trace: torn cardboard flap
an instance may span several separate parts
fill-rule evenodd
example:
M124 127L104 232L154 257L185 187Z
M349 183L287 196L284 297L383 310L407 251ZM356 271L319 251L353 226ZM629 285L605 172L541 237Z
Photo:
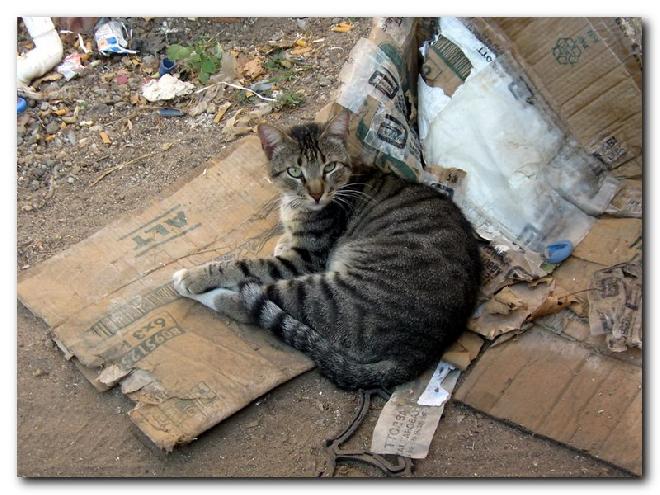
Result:
M472 361L478 356L484 341L479 335L469 331L465 331L454 344L451 345L444 353L441 360L452 365L461 370L466 370Z
M226 320L201 305L177 295L169 282L174 271L216 258L271 256L278 235L277 192L266 178L265 158L257 137L242 140L225 160L212 162L206 173L197 177L172 195L148 207L142 212L118 220L87 239L20 276L17 293L21 302L50 325L58 345L75 360L88 379L101 391L119 383L124 393L138 403L129 414L134 423L159 447L169 451L176 445L188 442L274 387L313 367L311 360L259 329Z
M523 283L516 284L503 288L489 300L479 306L472 317L468 322L468 328L473 331L491 340L502 334L521 329L524 323L530 320L532 316L540 310L554 289L554 282L549 283L543 283L533 286Z
M438 35L438 39L427 47L422 68L422 76L427 84L432 87L438 87L442 88L448 96L452 96L455 91L467 78L470 74L472 69L472 65L470 61L460 49L451 41L442 35Z

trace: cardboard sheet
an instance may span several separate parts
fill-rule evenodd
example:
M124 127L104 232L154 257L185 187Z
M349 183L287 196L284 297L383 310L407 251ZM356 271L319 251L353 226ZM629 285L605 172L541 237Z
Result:
M242 140L227 159L210 163L207 171L170 196L149 206L141 213L124 217L85 240L21 275L18 286L18 299L52 328L55 340L68 358L74 358L90 381L101 391L120 382L123 392L137 403L129 417L157 446L169 451L176 445L188 442L274 387L311 368L312 362L264 331L225 320L196 302L178 297L169 282L174 271L221 257L247 257L268 256L272 253L278 232L277 192L267 179L263 153L257 137Z
M582 344L535 327L517 338L488 349L470 370L465 379L454 393L454 398L490 415L518 424L531 431L578 449L640 475L642 471L642 368L632 364L597 353Z
M435 369L429 369L416 379L397 386L380 414L372 436L371 452L382 454L394 454L414 458L425 458L447 401L450 397L461 372L441 360Z

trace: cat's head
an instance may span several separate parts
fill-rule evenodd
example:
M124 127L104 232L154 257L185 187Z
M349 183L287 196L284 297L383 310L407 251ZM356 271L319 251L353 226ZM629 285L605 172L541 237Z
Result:
M293 127L285 131L274 126L263 124L258 127L258 133L265 153L269 161L269 170L271 178L293 205L310 210L319 210L331 202L337 191L348 183L352 170L346 143L350 113L344 110L326 124L312 123Z

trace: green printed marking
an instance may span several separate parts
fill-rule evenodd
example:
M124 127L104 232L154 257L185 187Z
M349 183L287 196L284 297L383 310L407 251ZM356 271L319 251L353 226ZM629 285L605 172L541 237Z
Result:
M393 64L396 67L400 81L401 86L404 94L409 89L408 80L406 76L406 68L404 63L396 48L388 43L382 43L378 45L379 49L383 51Z
M411 169L406 163L391 156L380 153L377 157L375 161L377 166L385 166L394 171L401 177L411 182L418 182L417 177Z
M446 65L451 69L453 73L463 81L465 81L471 72L472 66L469 60L459 48L447 38L440 36L437 42L430 46L431 48L436 55L441 58Z

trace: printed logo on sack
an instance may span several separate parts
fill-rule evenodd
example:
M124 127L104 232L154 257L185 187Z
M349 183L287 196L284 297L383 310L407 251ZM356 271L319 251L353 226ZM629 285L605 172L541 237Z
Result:
M573 38L568 37L566 38L559 38L552 49L552 53L559 64L566 65L572 65L578 62L582 51L581 49Z

